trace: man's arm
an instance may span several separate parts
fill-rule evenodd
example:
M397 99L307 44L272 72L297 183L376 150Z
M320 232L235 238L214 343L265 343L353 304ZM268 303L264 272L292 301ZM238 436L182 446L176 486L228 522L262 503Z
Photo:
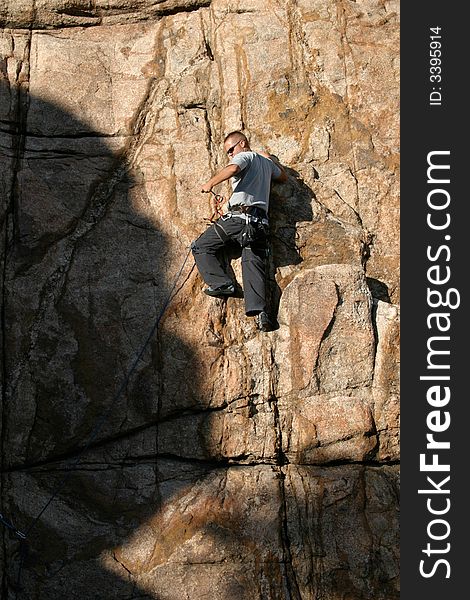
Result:
M233 176L240 171L240 167L234 164L230 164L225 167L219 172L209 179L202 187L201 191L204 193L209 193L213 187L229 179Z
M279 162L273 161L277 165L281 172L281 174L277 177L273 177L274 180L281 183L287 181L288 177L286 172L285 170Z
M276 166L280 169L281 173L278 177L273 177L274 180L278 182L283 182L287 181L288 177L286 172L285 170L278 160L273 156L269 154L262 151L261 151L257 153L267 158L276 164Z

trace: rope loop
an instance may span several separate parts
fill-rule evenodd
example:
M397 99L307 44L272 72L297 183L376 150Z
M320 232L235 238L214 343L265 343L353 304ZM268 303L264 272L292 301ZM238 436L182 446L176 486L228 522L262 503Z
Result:
M219 218L223 215L222 208L221 208L223 203L225 202L225 198L221 195L217 194L211 190L212 195L213 194L215 201L215 211L212 215L210 219L211 222L213 222L215 217Z

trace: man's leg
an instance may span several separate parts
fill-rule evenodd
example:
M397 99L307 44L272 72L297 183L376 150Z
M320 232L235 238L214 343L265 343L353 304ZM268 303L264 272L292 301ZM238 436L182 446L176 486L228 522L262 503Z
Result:
M192 251L198 270L206 284L215 289L221 286L233 283L220 261L218 255L223 247L231 240L231 236L239 233L244 224L242 220L237 218L230 218L213 225L209 228L196 240L191 245Z
M252 316L260 313L266 310L266 243L254 243L243 249L242 258L242 272L245 303L245 311L248 316Z

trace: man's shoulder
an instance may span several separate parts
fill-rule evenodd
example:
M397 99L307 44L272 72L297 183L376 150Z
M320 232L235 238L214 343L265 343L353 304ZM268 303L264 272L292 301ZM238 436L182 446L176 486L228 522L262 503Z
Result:
M247 163L254 163L252 162L258 163L266 161L267 162L272 162L266 158L262 155L256 152L249 150L247 151L243 151L238 153L234 158L238 158L239 156L240 161L243 161Z
M238 153L230 159L230 164L235 164L239 166L243 169L252 163L255 157L255 153L251 151L244 151Z
M252 160L257 156L259 156L256 153L250 150L246 150L248 151L243 151L238 153L235 157L239 157L245 159Z
M252 166L256 169L257 168L261 168L262 163L267 163L272 167L272 161L260 154L250 150L237 153L230 161L231 164L235 164L239 166L242 170L248 168Z

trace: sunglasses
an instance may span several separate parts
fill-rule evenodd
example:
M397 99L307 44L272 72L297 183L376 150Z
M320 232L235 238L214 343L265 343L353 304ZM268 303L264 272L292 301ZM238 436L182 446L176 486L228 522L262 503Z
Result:
M242 141L244 140L239 140L238 142L227 150L227 155L229 155L233 154L233 152L236 146Z

